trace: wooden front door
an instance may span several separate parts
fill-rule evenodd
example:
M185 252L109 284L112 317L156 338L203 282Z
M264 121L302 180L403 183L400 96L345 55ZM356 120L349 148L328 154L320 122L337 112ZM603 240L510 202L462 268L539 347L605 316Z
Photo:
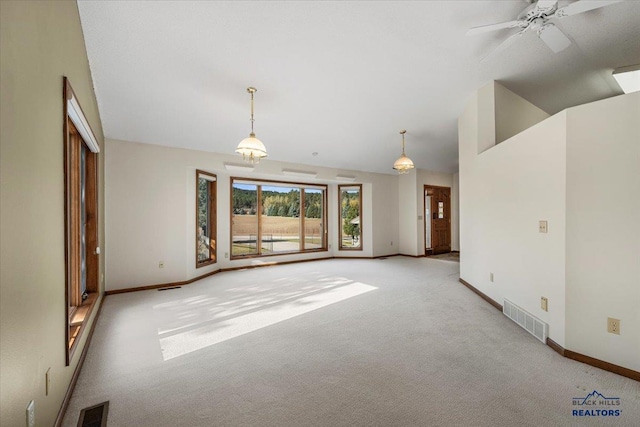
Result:
M450 220L451 216L450 201L450 188L446 187L441 187L425 186L425 196L428 195L431 202L430 210L431 232L431 247L426 249L426 253L436 254L443 253L447 253L451 251L451 227Z

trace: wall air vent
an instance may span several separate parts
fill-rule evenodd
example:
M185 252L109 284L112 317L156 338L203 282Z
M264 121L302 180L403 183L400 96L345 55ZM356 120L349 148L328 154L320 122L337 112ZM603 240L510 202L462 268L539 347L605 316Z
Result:
M546 342L548 331L548 326L547 324L505 298L503 308L503 313L542 342L546 344Z

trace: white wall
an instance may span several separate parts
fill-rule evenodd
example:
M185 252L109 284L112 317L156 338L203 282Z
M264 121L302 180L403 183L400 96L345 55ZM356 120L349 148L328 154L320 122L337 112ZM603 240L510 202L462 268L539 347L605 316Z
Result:
M453 176L453 186L451 192L451 247L453 251L460 251L459 222L459 173L455 173Z
M398 176L398 184L397 188L398 196L399 236L399 254L418 256L417 244L418 234L418 219L419 211L416 197L417 191L417 172L415 169L407 173Z
M493 81L478 90L478 134L477 153L480 153L504 141L549 117L547 113L523 98L512 92L497 82Z
M565 114L561 113L530 128L509 139L478 154L478 145L491 124L480 124L479 120L495 120L485 109L480 115L480 109L491 103L482 97L493 96L492 91L481 90L472 97L459 121L459 156L461 278L501 304L506 297L548 323L550 338L562 345L565 341L565 298L564 291L565 269L564 259L565 233ZM548 220L550 232L546 235L538 232L538 220ZM540 296L549 298L549 312L540 310ZM494 281L490 282L490 273L494 273Z
M493 85L495 101L495 143L498 144L525 130L549 117L549 114L521 97L517 95L495 81Z
M338 256L351 257L367 257L397 254L398 242L397 176L290 164L268 160L257 165L254 172L229 172L224 167L224 162L243 163L237 156L194 151L121 141L106 140L106 169L107 291L187 280L218 269L267 263ZM315 183L330 183L328 190L328 241L331 246L329 251L230 261L224 254L230 251L229 223L230 176ZM195 269L195 169L212 172L218 175L218 264ZM333 181L338 173L357 176L355 183L363 184L363 251L338 251L338 231L337 182ZM317 179L307 179L282 175L282 168L319 172ZM158 268L159 261L164 261L164 268Z
M634 93L570 109L567 113L567 285L567 347L574 351L632 369L640 372L640 107L640 93ZM606 332L607 317L621 319L621 334L617 336Z
M372 237L373 235L372 248L374 257L397 254L399 251L399 212L397 208L399 199L397 177L393 176L393 180L384 175L374 176L373 175L371 184L372 192L372 206L369 212L372 217Z
M565 110L478 154L478 146L486 143L489 124L479 122L492 119L484 107L492 103L484 98L492 92L483 88L472 96L459 120L461 277L499 303L506 297L549 323L549 337L569 350L634 370L640 370L640 242L640 120L640 94L636 93L608 99ZM607 333L607 316L621 320L620 336ZM548 220L549 233L538 233L538 220ZM549 298L549 313L539 309L541 295ZM535 121L535 109L523 108L520 113L532 112ZM494 272L494 283L489 280L489 272Z

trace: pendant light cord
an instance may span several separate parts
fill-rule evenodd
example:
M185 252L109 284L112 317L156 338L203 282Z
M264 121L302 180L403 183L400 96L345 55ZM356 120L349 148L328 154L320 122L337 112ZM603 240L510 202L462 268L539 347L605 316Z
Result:
M251 120L250 118L251 124L251 134L254 134L254 94L255 93L251 92Z

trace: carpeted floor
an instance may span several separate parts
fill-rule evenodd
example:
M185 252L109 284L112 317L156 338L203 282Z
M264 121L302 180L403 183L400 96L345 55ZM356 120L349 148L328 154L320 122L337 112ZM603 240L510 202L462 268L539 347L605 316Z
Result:
M459 264L427 258L392 257L384 260L329 260L222 273L178 289L120 294L107 297L63 425L75 426L81 408L110 400L108 426L121 426L489 426L640 425L640 383L561 357L458 282ZM572 397L586 397L593 389L608 397L620 397L620 417L572 417Z

